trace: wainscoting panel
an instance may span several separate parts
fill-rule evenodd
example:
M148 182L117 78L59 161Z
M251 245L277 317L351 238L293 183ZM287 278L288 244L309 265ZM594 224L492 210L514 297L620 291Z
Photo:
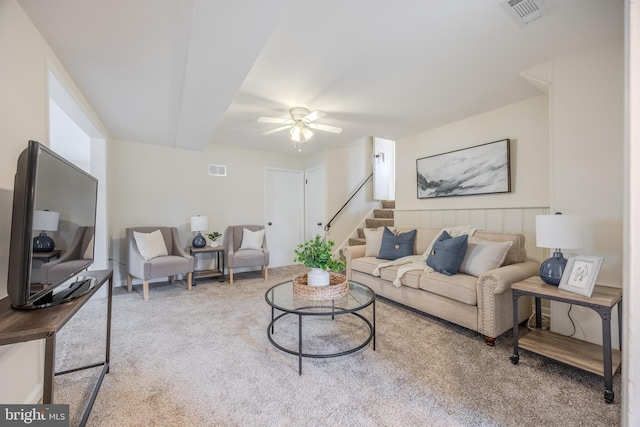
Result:
M521 233L525 235L525 246L528 258L540 262L549 257L549 250L536 247L535 230L535 216L549 213L549 207L525 207L521 208L473 209L429 210L395 210L395 225L402 228L419 227L444 228L459 225L470 225L479 229L487 231Z

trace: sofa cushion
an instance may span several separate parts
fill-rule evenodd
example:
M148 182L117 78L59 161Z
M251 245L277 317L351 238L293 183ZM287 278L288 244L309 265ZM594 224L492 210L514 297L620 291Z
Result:
M467 250L460 267L459 272L478 277L484 272L498 268L502 265L509 249L513 245L513 241L493 242L481 239L471 236L468 240Z
M436 272L431 273L423 273L420 278L420 289L428 292L473 306L477 305L477 292L476 288L478 278L464 274L457 274L449 276Z
M421 269L419 270L413 270L405 272L402 276L400 280L401 285L417 289L419 289L420 283L420 277L425 272ZM401 266L388 266L380 269L380 278L390 282L391 285L397 278L398 270Z
M398 233L396 236L392 231L385 227L383 234L380 251L377 257L381 259L393 260L407 256L413 255L416 230L412 230L404 233Z
M356 271L368 274L373 276L373 272L381 262L380 260L375 257L361 257L359 258L352 259L349 267L352 271Z
M383 226L376 229L367 228L363 229L364 234L366 242L365 245L365 256L370 256L377 257L380 251L384 229L387 228ZM388 227L392 231L395 235L395 227Z
M525 246L525 238L524 234L518 233L487 232L484 231L477 231L473 236L485 240L499 242L508 241L512 241L513 243L506 255L503 265L507 265L527 261L527 256Z
M445 230L434 243L432 249L427 258L426 264L436 271L450 276L457 273L466 253L467 245L468 235L464 235L452 238Z

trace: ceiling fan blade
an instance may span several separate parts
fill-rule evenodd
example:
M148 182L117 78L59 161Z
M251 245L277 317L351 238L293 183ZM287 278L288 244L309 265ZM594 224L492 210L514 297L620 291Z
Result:
M260 123L271 123L284 124L286 123L291 120L287 118L283 118L263 117L259 117L257 121Z
M309 123L308 126L309 127L313 129L330 132L332 133L339 134L342 132L342 129L340 128L327 125L320 124L314 123Z
M305 121L312 122L316 120L325 116L326 116L326 113L322 111L317 110L312 112L305 116L302 120Z
M292 126L288 125L285 125L262 133L262 135L267 135L290 128Z

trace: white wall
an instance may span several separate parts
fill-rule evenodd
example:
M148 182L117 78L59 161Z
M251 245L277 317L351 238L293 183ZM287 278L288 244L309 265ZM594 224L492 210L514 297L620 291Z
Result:
M0 255L0 298L7 296L7 275L14 174L19 153L26 148L28 140L33 139L48 145L48 106L49 100L47 83L50 65L60 70L64 70L44 40L15 0L1 0L0 5L0 56L2 64L0 68ZM42 385L43 341L25 343L0 347L0 376L2 383L0 390L0 403L36 403L41 396ZM66 73L61 72L66 84L73 89L73 94L87 110L89 115L103 128L86 102Z
M582 215L584 219L585 247L571 252L605 257L598 279L598 284L622 288L623 272L623 198L624 96L624 60L622 39L616 39L602 45L553 61L550 91L551 130L550 159L552 179L550 192L552 211ZM598 343L602 342L600 316L590 309L581 307L572 307L571 316L577 325L576 338ZM561 303L552 303L552 330L566 334L573 333L573 327L567 313L570 307ZM614 315L614 342L617 347L617 315Z

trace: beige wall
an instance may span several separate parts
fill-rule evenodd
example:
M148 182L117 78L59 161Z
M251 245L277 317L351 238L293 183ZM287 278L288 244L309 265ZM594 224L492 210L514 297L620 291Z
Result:
M585 228L585 244L583 248L571 252L605 257L598 279L598 283L615 287L622 287L623 273L623 203L624 173L623 162L624 134L624 72L623 39L616 39L602 45L553 61L550 90L551 128L551 207L553 211L583 215ZM597 343L602 343L600 317L592 310L575 306L571 312L571 317L578 326L574 337ZM552 303L552 330L570 335L573 331L573 326L567 314L569 309L566 304ZM617 347L617 315L614 313L614 342Z
M19 153L26 148L28 140L33 139L48 145L48 71L53 70L79 104L83 106L97 128L105 129L99 121L39 33L15 0L1 0L0 6L0 119L0 299L7 295L7 275L14 174ZM36 403L41 396L42 386L43 341L36 341L0 347L0 377L2 381L0 388L0 403Z
M110 208L112 257L122 263L127 263L124 241L126 227L150 225L168 225L177 227L184 246L188 246L193 238L190 228L190 217L197 215L208 215L209 230L224 233L228 225L264 223L264 175L266 167L300 170L304 168L303 159L296 154L287 155L221 145L209 145L203 152L125 141L115 141L109 146ZM227 165L227 177L208 176L208 164ZM116 281L126 280L126 275L123 265L113 263Z
M548 206L549 201L548 134L548 102L545 94L536 97L397 141L396 146L396 208L401 211L443 209L496 208L533 207ZM416 159L495 141L507 138L511 139L511 193L487 195L417 199Z
M316 154L310 155L306 158L305 170L324 164L326 176L326 212L325 217L327 222L339 211L360 185L372 172L372 159L373 151L372 140L369 136L355 141L344 148L326 150ZM351 234L359 227L361 222L379 203L373 200L371 179L356 195L343 211L336 217L326 237L336 242L336 249L346 242Z

